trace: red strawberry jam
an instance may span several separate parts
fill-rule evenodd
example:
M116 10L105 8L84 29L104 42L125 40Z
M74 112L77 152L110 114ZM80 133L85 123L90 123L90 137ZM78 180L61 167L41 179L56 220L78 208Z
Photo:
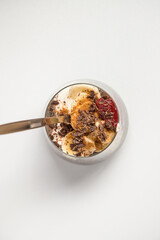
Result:
M118 112L115 104L111 98L111 97L107 96L109 97L106 99L101 98L97 100L96 101L96 105L98 109L100 115L103 120L105 120L105 121L107 125L111 125L114 128L116 128L118 123Z

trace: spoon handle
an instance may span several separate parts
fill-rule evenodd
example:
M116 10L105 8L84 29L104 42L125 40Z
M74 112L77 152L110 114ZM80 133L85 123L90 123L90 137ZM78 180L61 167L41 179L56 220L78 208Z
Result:
M30 130L31 129L43 127L43 126L53 124L58 122L58 119L53 117L51 118L43 118L33 119L21 121L0 125L0 135L2 134L6 134L11 133L18 132L26 130Z

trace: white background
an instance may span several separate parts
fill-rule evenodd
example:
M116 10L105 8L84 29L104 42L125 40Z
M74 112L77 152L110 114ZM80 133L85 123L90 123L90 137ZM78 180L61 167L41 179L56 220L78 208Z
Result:
M0 136L0 240L26 240L30 239L39 240L61 240L65 239L74 240L160 240L160 168L159 123L160 115L159 106L160 98L159 94L160 84L160 0L32 0L0 0L0 123L43 116L46 104L55 88L61 86L68 81L81 78L92 78L105 82L116 90L121 96L126 104L129 113L130 125L126 141L118 152L107 161L100 164L86 167L71 164L60 159L51 151L45 138L44 128L15 134Z

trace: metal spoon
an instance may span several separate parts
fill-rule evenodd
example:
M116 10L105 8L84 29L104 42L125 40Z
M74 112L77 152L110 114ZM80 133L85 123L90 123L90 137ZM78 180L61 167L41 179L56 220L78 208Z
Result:
M59 122L59 120L57 118L53 117L49 117L47 118L43 118L33 119L21 121L0 125L0 135L2 134L6 134L28 130L36 128L39 128L48 125L54 124Z

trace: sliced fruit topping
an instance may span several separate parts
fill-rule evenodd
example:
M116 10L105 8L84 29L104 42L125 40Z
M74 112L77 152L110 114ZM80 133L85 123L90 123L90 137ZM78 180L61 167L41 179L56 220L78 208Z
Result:
M117 126L118 122L118 112L115 104L111 98L109 96L107 99L101 98L96 100L96 103L97 109L99 113L101 119L105 120L106 126L107 129L111 129L115 130Z

